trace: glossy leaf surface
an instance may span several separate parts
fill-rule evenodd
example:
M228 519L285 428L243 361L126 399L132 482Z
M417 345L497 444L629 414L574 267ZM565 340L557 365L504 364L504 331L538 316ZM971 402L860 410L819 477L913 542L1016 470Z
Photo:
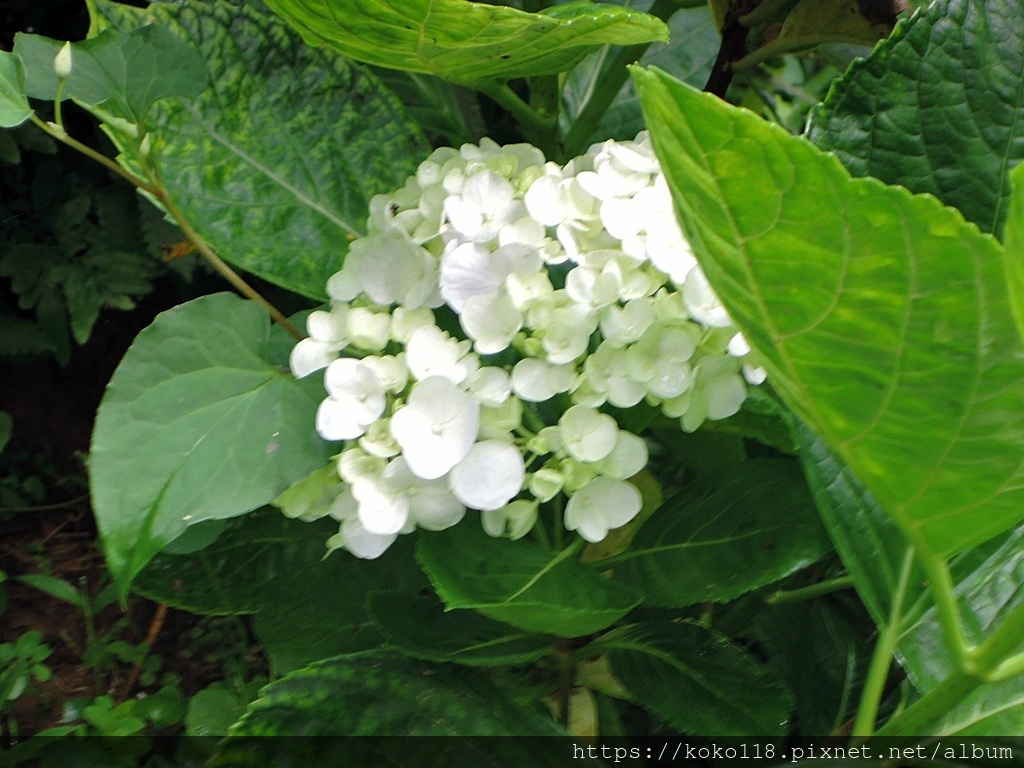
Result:
M1017 524L1024 516L1024 354L1010 311L999 244L929 196L911 196L906 190L850 177L836 159L748 113L729 106L658 73L637 71L636 75L657 151L673 190L681 222L713 286L752 345L764 355L769 374L786 403L813 427L851 468L922 553L945 557L987 540Z
M918 193L928 192L957 209L984 231L999 234L1006 216L1009 193L1008 172L1024 155L1024 122L1018 118L1024 103L1020 74L1024 69L1024 15L1017 0L937 0L900 26L868 59L856 62L831 91L822 106L812 115L807 136L819 147L833 152L854 176L872 176Z
M778 676L713 631L689 623L634 624L615 631L599 639L595 645L607 653L616 676L635 698L680 731L708 736L751 736L778 735L785 732L792 702L790 694Z
M431 661L460 663L469 666L514 665L529 663L552 651L554 646L550 637L517 631L505 624L493 621L473 611L445 611L443 605L434 598L395 592L376 592L368 598L367 609L376 627L387 640L390 647L407 655Z
M587 635L605 628L621 618L640 602L639 595L627 586L606 579L595 570L579 563L573 551L552 552L532 542L490 538L475 521L470 519L446 531L423 536L417 547L417 558L448 609L473 609L492 619L510 624L526 631L572 637Z
M350 241L364 232L369 197L401 187L428 151L420 131L394 97L369 70L328 52L309 49L285 24L258 5L226 3L155 3L143 10L96 0L93 21L95 29L112 25L126 31L154 21L196 47L209 69L208 89L195 100L159 102L151 114L152 155L170 194L202 237L226 260L281 286L313 298L325 298L325 280L340 268Z
M553 74L567 70L589 53L606 43L624 45L668 38L664 24L656 18L619 6L581 1L562 3L535 14L508 7L460 0L366 0L356 3L345 0L268 0L268 5L302 33L310 43L329 47L351 58L379 66L436 75L455 82L466 83Z
M638 532L630 548L614 566L614 578L632 586L645 595L645 603L657 606L678 607L704 602L727 602L751 590L771 583L809 565L832 550L797 462L782 460L754 460L710 472L669 499Z
M155 554L195 523L239 516L273 500L279 493L327 462L328 448L313 429L315 410L322 395L318 383L300 382L267 359L271 329L264 308L228 293L208 295L164 312L138 336L114 374L99 409L92 440L90 466L92 501L109 567L123 590Z

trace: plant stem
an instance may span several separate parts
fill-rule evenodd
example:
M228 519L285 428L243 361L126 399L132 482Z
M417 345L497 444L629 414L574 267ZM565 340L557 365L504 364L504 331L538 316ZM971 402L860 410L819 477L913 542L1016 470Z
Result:
M59 128L67 135L63 125L62 114L62 98L66 83L66 78L60 78L56 92L54 102L54 121Z
M599 87L580 111L563 140L563 151L566 158L572 158L582 153L588 145L591 137L605 114L629 76L628 65L637 62L652 44L644 43L621 48L608 65L602 68ZM674 0L655 0L647 13L667 21L680 6Z
M83 154L104 166L109 170L119 175L133 185L157 197L161 195L162 191L123 168L114 161L73 138L62 129L57 126L46 123L35 115L32 115L30 119L38 127L53 138Z
M851 588L853 584L852 578L848 576L842 576L797 589L791 590L779 590L767 596L764 601L769 604L783 604L799 602Z
M931 554L923 554L920 561L926 572L936 607L937 615L943 631L945 642L960 669L972 673L973 661L969 655L969 644L965 636L956 600L952 578L946 561Z
M530 135L544 135L552 130L552 127L557 125L557 118L540 114L520 98L506 83L494 81L479 81L470 85L483 93L508 110Z
M887 623L882 629L877 640L852 731L853 736L871 736L874 732L874 727L885 686L898 640L903 606L914 560L914 550L910 547L905 555Z
M280 325L294 338L300 342L306 336L290 322L285 315L253 288L225 262L221 259L192 227L181 210L162 189L157 195L183 232L212 266L234 287L244 296L263 305L272 319Z
M760 0L733 0L721 31L722 38L719 50L708 80L703 90L724 99L735 72L734 63L745 57L749 28L739 20L757 7Z
M563 659L561 667L559 671L559 721L563 728L567 729L569 721L571 692L574 679L575 667L571 653L567 653Z
M1024 653L1009 655L1018 650L1024 638L1024 603L1017 606L989 637L970 654L977 674L990 681L998 681L1010 679L1024 673Z

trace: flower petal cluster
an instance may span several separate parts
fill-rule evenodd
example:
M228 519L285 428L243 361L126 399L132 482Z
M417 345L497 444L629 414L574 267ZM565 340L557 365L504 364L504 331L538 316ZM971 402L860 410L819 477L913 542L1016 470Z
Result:
M436 150L400 190L371 200L368 234L352 243L343 269L327 281L331 309L310 314L307 337L292 350L291 368L298 378L323 369L327 396L317 413L317 431L327 440L344 441L336 466L337 501L316 507L341 523L328 545L364 557L378 557L398 536L419 527L437 531L460 522L468 509L478 510L487 533L519 538L534 527L540 505L563 495L565 527L594 542L633 519L641 508L640 493L628 480L648 464L644 439L623 429L603 408L627 409L647 402L689 430L738 412L750 385L764 381L764 371L751 362L751 351L710 287L676 222L671 195L646 133L631 142L604 141L564 166L548 162L537 148L523 144L502 147L491 141Z

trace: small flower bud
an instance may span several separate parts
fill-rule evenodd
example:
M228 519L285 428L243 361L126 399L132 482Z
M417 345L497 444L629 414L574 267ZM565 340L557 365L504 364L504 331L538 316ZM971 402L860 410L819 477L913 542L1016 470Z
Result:
M56 76L62 80L66 79L70 74L72 70L72 52L70 42L65 42L56 56L53 65Z

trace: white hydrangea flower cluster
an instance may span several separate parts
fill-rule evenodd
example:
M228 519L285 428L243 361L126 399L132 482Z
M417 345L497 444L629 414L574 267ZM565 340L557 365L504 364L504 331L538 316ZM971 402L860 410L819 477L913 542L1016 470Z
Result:
M500 146L491 141L434 151L401 191L372 199L368 235L353 242L343 269L326 284L333 308L309 315L308 338L294 347L290 366L298 378L324 368L327 394L317 413L317 430L327 440L347 442L337 461L337 496L301 511L304 520L328 514L342 523L329 545L368 559L379 556L397 537L418 527L438 531L460 522L468 508L479 510L489 535L521 538L535 525L539 504L565 494L564 525L594 543L635 517L641 506L640 492L626 480L648 464L647 444L598 409L607 404L626 409L646 400L692 432L706 419L721 419L737 413L751 383L763 382L764 371L747 363L750 350L710 288L676 222L671 197L647 135L630 142L606 141L563 167L549 162L531 145ZM565 408L555 424L545 425L529 405L560 396ZM454 336L437 324L448 316Z

